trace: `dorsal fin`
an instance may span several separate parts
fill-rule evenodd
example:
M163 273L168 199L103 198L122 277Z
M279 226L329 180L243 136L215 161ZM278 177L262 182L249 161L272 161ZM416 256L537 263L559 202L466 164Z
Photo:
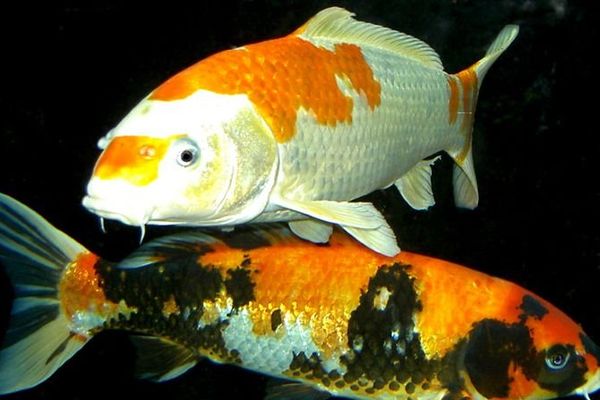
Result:
M430 46L415 37L384 27L366 22L358 21L353 18L354 14L340 7L330 7L319 12L294 33L300 37L320 39L333 39L343 42L369 46L388 51L416 60L430 67L442 70L443 66L439 56Z
M231 232L225 233L213 232L209 234L195 230L185 231L156 239L144 244L115 266L119 268L131 269L154 266L167 260L192 256L194 257L212 250L214 246L223 245L240 249L251 249L285 243L304 243L292 233L284 224L263 224L259 224L249 227L240 227Z

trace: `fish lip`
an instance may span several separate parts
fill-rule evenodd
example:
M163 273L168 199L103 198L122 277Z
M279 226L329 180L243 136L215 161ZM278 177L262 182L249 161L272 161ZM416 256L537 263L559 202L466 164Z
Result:
M103 218L116 220L125 224L135 226L141 226L145 225L149 222L152 211L136 213L132 219L131 213L125 213L126 209L120 212L113 207L110 207L110 201L97 197L89 195L84 195L82 202L83 206L89 211ZM145 210L131 208L129 211L143 211Z

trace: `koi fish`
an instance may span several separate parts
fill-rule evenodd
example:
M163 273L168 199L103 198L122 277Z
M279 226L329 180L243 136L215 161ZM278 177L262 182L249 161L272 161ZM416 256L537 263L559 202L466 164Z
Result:
M400 251L393 230L372 203L350 201L378 189L395 185L410 206L423 210L434 204L431 183L431 155L445 150L456 162L453 181L455 202L459 207L476 208L478 193L471 150L473 117L478 92L486 71L515 38L519 28L509 24L500 33L482 59L455 75L445 73L438 55L429 45L411 36L352 18L353 14L335 6L322 11L290 35L217 53L178 73L149 94L123 120L98 143L103 150L93 170L82 205L97 215L141 227L147 224L173 224L229 227L248 222L286 221L294 233L313 242L327 242L335 223L370 248L390 257Z
M0 394L22 390L40 384L99 332L108 329L131 330L139 358L136 369L139 377L159 381L175 378L191 368L201 358L232 364L294 382L274 389L269 398L283 400L287 389L307 396L291 398L323 398L323 394L358 399L543 399L572 394L587 395L600 387L600 348L567 316L540 297L512 283L435 258L404 252L392 258L371 251L345 234L334 233L328 245L317 245L296 238L287 228L274 224L270 229L239 232L221 239L198 232L181 233L148 242L119 263L112 263L93 254L31 210L6 195L0 195L0 258L16 289L12 318L0 356Z

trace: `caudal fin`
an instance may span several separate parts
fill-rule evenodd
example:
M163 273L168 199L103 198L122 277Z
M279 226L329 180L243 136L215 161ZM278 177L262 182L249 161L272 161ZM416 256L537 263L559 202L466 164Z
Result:
M476 106L477 98L481 83L487 72L496 59L504 52L517 36L519 29L517 25L508 25L503 28L489 48L485 56L470 67L449 77L450 95L450 111L449 120L450 124L460 123L460 130L465 139L461 147L447 151L456 163L453 171L454 199L457 206L471 209L477 206L479 197L472 156L472 140L473 118Z
M0 262L3 266L14 287L15 295L8 329L0 351L0 394L10 393L32 387L45 380L84 345L87 339L70 331L68 321L60 306L59 295L59 284L64 270L79 255L88 251L72 239L52 226L41 216L9 196L0 193Z

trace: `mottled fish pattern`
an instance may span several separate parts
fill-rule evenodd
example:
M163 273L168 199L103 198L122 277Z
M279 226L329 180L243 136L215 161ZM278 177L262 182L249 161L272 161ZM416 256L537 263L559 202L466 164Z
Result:
M600 351L576 323L546 301L519 286L448 262L407 252L391 258L372 252L344 234L334 233L328 245L316 245L295 238L287 229L276 224L265 230L247 230L218 238L197 232L182 233L148 242L119 263L108 262L89 252L15 200L3 195L0 199L0 258L15 286L17 298L13 306L13 321L0 355L0 393L6 393L34 386L49 376L95 334L107 329L129 330L138 349L138 376L159 381L176 377L192 367L202 357L295 381L329 394L359 399L479 399L483 398L518 399L549 398L577 393L586 395L598 388Z

